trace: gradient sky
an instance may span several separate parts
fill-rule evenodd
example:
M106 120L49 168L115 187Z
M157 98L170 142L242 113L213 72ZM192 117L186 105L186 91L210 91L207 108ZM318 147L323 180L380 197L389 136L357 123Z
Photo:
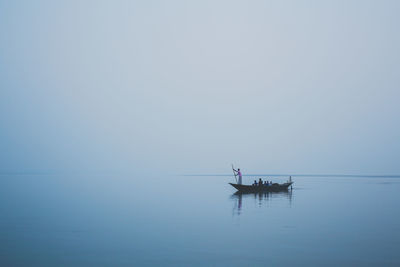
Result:
M400 66L399 1L127 1L0 1L0 172L61 171L121 171L183 173L229 173L231 163L241 167L245 173L295 173L400 174L400 140Z

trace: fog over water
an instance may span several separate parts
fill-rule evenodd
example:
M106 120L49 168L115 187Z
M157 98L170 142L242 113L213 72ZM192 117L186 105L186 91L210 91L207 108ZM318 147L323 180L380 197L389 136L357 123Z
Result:
M230 163L240 164L246 173L283 173L398 174L400 169L397 159L400 155L399 90L400 38L397 27L400 23L398 15L399 5L397 1L234 1L203 1L196 3L184 1L17 1L0 1L0 124L0 171L5 172L88 171L105 171L166 172L174 174L197 173L225 173Z
M166 1L93 0L49 1L0 1L0 266L265 266L267 262L274 266L399 266L400 220L398 213L400 173L400 66L399 1ZM234 182L230 165L241 168L246 185L261 177L282 184L291 174L295 183L292 192L238 195L228 182Z

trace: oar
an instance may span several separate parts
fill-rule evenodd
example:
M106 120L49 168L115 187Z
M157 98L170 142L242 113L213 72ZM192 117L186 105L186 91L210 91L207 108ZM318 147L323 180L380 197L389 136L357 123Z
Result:
M237 184L238 182L237 181L236 174L234 170L233 164L232 163L232 168L233 172L236 182Z

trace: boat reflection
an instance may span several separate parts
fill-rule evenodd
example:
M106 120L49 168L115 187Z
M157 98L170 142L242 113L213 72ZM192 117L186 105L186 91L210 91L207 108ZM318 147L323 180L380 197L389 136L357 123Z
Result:
M243 203L245 201L244 199L249 200L253 199L255 203L259 206L266 204L270 201L274 199L278 200L279 199L286 199L289 201L289 205L291 206L293 197L292 190L285 190L287 191L275 192L267 192L249 193L245 193L237 192L232 195L231 194L231 198L235 200L234 211L234 213L240 215L242 211Z

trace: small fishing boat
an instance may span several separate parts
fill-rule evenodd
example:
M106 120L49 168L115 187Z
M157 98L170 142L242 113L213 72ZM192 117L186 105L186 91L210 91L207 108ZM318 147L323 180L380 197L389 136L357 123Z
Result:
M240 192L250 193L261 192L274 192L287 191L288 189L293 183L294 182L290 181L282 184L274 183L270 185L244 185L240 184L228 183Z
M285 183L280 184L278 183L266 184L262 183L261 177L260 180L261 184L247 185L245 185L241 184L242 175L239 168L236 171L232 163L232 169L236 182L236 184L232 183L228 183L232 186L236 189L237 189L239 193L247 193L268 192L276 192L287 191L289 187L293 184L291 176L290 176L288 181ZM239 180L237 179L237 175L239 176Z

